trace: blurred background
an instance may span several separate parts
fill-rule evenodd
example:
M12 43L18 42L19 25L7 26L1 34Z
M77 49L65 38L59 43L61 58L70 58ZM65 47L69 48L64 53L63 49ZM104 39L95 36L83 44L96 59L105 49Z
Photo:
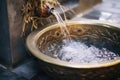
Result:
M24 4L25 4L25 0L0 0L0 80L51 80L51 78L47 76L44 72L41 71L40 67L38 67L36 58L32 56L30 52L27 50L26 45L26 38L31 32L32 31L28 30L25 36L21 37L22 28L23 22L23 16L21 12L21 10ZM59 0L60 4L65 7L65 11L67 19L70 20L93 20L98 20L113 23L120 25L120 0ZM43 19L43 25L40 25L41 30L42 29L46 27L45 26L54 22L56 22L56 20L54 16L51 16L51 17ZM59 8L57 8L59 13L63 16L63 12L59 12ZM29 23L28 27L30 25ZM120 80L119 77L118 80Z

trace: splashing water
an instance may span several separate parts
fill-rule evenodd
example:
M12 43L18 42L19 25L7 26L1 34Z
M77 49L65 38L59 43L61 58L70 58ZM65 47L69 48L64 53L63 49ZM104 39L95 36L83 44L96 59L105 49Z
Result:
M62 45L55 44L48 46L50 47L46 49L43 53L48 54L46 55L50 54L48 55L57 59L69 62L80 63L91 63L95 62L94 63L106 61L116 59L120 58L118 57L120 56L110 51L105 48L100 49L95 47L95 46L92 45L89 47L83 43L72 40L72 41L70 44L68 40L62 40L64 41L60 44Z

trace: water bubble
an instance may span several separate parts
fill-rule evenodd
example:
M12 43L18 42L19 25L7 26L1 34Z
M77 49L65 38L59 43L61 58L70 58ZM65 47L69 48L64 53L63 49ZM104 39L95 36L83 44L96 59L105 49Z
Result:
M105 48L100 49L95 47L96 46L90 45L92 46L87 46L86 44L79 42L81 41L76 41L72 40L70 43L69 40L66 39L62 41L61 45L59 44L58 46L58 44L49 46L49 50L48 48L43 52L46 53L51 54L51 57L61 60L69 62L80 63L94 63L92 62L96 63L99 62L106 61L119 58L119 55L116 54L110 51Z

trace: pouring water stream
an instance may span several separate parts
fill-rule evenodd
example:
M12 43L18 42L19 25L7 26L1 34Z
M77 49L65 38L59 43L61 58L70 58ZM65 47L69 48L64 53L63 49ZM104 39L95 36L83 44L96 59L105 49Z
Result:
M52 13L56 18L58 22L61 26L60 27L61 31L66 38L71 42L70 34L68 29L67 28L67 24L62 18L60 14L55 10L53 10Z

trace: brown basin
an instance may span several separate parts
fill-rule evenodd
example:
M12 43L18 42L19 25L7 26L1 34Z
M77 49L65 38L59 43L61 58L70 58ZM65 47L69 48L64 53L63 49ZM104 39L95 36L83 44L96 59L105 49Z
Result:
M50 26L42 30L35 31L28 36L27 41L27 46L30 51L34 56L38 58L40 65L40 66L46 73L52 77L57 80L109 80L113 79L112 80L120 75L120 58L103 61L96 63L78 63L63 61L59 59L54 58L52 55L52 53L43 53L43 51L47 49L51 44L55 43L59 45L59 44L63 39L67 39L66 38L60 30L60 25L62 26L62 24L55 24ZM70 33L70 35L71 39L78 40L87 45L92 45L100 49L104 47L110 51L114 52L116 55L120 56L120 30L117 26L113 24L99 23L99 21L95 21L91 23L91 21L87 22L73 21L68 21L67 23L67 27Z

